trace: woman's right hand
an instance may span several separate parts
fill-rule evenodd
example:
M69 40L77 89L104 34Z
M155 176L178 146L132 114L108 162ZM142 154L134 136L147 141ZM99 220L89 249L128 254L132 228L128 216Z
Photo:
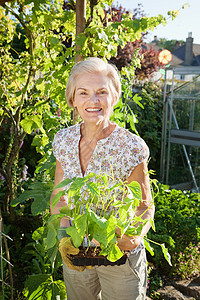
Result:
M96 240L93 238L91 242L95 244L96 246L100 246L100 243Z

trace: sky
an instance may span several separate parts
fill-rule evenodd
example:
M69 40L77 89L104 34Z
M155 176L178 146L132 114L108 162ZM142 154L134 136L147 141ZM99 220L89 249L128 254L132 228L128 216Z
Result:
M118 4L127 9L132 10L138 6L138 2L142 4L144 12L147 17L156 16L160 14L168 18L167 11L174 10L180 10L179 14L173 22L169 18L166 26L160 25L153 31L150 32L146 40L148 42L152 41L156 35L158 39L162 38L166 38L168 40L186 40L189 32L192 32L192 36L195 44L200 44L200 14L199 16L200 8L200 0L163 0L165 1L159 0L118 0L113 3ZM181 9L182 6L187 3L189 4L185 9Z

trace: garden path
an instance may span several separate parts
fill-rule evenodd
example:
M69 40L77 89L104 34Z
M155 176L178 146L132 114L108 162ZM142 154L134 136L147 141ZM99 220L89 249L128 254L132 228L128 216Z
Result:
M160 294L160 299L167 300L200 300L200 277L199 277L188 280L183 280L175 282L171 285L169 286L165 286L165 287L158 290L157 292L161 293ZM150 300L150 298L147 298L147 300Z

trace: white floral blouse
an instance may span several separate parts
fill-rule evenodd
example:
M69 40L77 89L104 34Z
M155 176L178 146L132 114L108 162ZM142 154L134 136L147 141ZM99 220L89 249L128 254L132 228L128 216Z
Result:
M135 167L143 161L147 161L149 156L149 150L143 139L125 129L120 127L116 123L116 127L109 137L99 140L93 153L84 175L85 176L92 172L99 174L100 172L110 174L111 167L112 169L114 178L124 181L128 178ZM63 169L64 173L63 179L77 177L83 177L80 164L79 153L79 142L81 137L80 128L81 123L61 130L56 133L53 142L53 151L54 155L61 165Z

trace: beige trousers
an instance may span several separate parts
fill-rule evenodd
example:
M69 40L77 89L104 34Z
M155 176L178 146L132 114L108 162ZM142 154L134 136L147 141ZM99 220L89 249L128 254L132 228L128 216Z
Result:
M146 296L147 274L147 267L146 254L145 249L143 249L136 254L131 254L124 265L118 266L96 266L91 269L87 269L81 272L69 269L64 263L63 268L63 273L66 287L67 295L67 300L137 300L145 300Z

